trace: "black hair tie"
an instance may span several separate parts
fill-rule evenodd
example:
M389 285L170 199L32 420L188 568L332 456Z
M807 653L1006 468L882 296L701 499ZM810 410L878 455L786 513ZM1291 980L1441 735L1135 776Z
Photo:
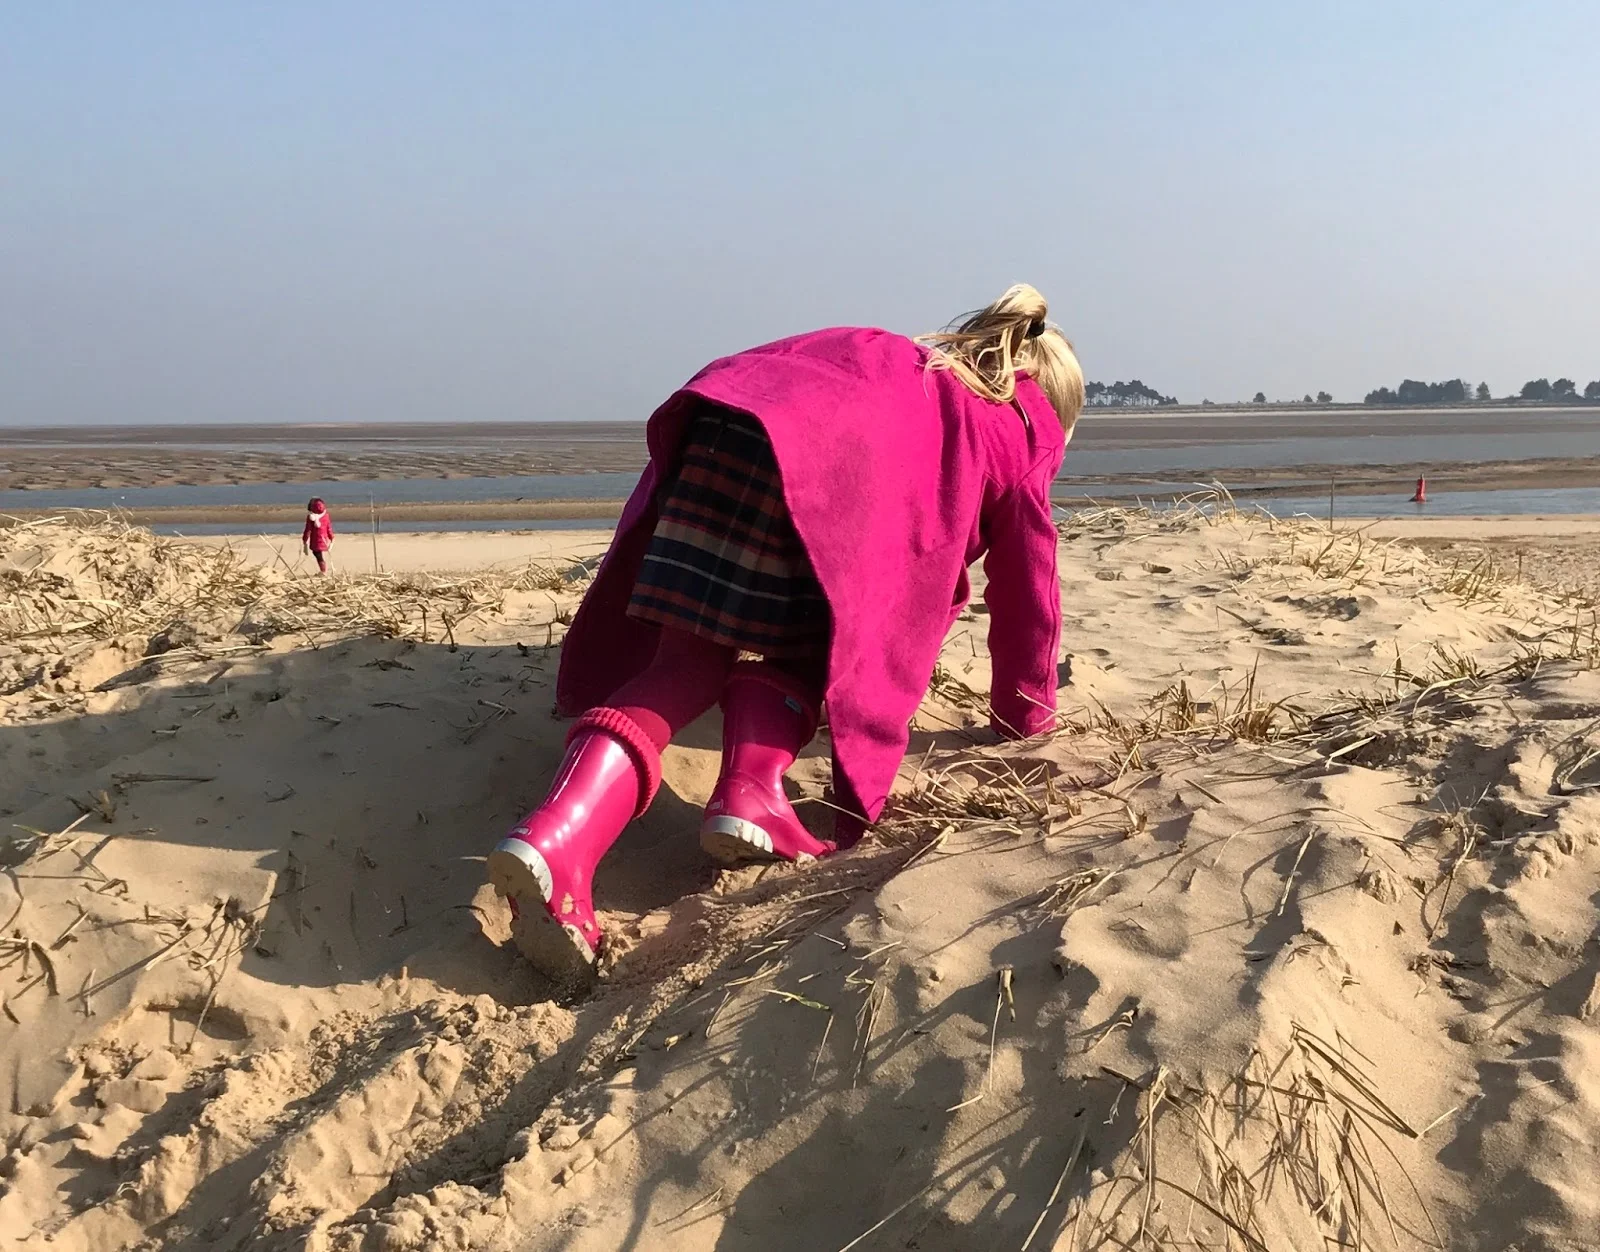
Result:
M1032 339L1037 338L1043 334L1047 327L1044 319L1041 318L1031 321L1025 333L1025 338Z

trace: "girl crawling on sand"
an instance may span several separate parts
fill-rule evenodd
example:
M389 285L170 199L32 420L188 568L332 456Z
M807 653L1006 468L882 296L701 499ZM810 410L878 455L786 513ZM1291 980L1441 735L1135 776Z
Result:
M984 557L993 669L992 722L1006 736L1027 737L1053 725L1060 612L1050 488L1085 395L1079 364L1036 289L1019 284L950 331L913 340L877 329L835 328L784 340L712 362L656 410L646 429L650 459L562 648L556 699L558 712L578 716L549 794L490 854L489 879L522 919L521 947L544 972L565 981L591 966L601 936L590 892L595 867L629 821L647 810L660 782L661 754L673 736L719 701L723 712L722 764L700 831L701 847L720 863L821 857L854 844L885 803L946 633L969 596L967 566ZM832 840L818 839L801 824L783 790L782 777L812 737L825 702L833 743L836 816Z
M302 535L303 551L313 556L319 569L319 574L327 574L326 553L330 550L334 540L331 518L322 498L313 498L308 502L307 516Z

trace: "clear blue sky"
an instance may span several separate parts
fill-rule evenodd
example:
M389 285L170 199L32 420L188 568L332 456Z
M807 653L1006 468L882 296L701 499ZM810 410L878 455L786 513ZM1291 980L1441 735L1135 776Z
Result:
M921 332L1024 278L1043 289L1096 379L1140 378L1187 401L1293 396L1325 387L1344 400L1405 376L1486 378L1498 394L1533 376L1600 377L1600 5L1591 0L1293 3L757 3L76 3L54 0L0 7L0 422L638 418L708 358L814 326L855 322Z

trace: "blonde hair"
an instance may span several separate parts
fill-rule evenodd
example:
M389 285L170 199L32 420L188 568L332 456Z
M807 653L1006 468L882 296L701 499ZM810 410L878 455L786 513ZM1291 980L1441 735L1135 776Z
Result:
M1015 284L985 308L967 315L950 329L916 337L932 348L927 368L951 370L974 394L997 403L1015 403L1017 374L1031 377L1046 395L1064 431L1070 434L1085 401L1085 383L1073 348L1060 329L1046 322L1047 300L1029 284Z

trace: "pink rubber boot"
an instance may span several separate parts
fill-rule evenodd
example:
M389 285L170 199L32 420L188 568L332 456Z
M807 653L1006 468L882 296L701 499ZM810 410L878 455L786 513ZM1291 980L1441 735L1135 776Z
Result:
M783 775L816 732L818 711L815 700L790 675L765 663L743 662L737 665L724 688L721 703L724 719L721 773L705 811L700 833L701 847L717 861L730 865L748 861L796 860L823 856L836 850L835 843L818 840L801 824L783 789Z
M488 875L498 894L508 897L516 923L514 931L518 947L534 966L559 983L579 981L591 971L601 935L593 907L592 882L596 866L630 820L646 810L660 782L660 756L652 741L629 717L612 708L598 708L580 718L569 735L564 758L546 799L502 840L488 857Z

